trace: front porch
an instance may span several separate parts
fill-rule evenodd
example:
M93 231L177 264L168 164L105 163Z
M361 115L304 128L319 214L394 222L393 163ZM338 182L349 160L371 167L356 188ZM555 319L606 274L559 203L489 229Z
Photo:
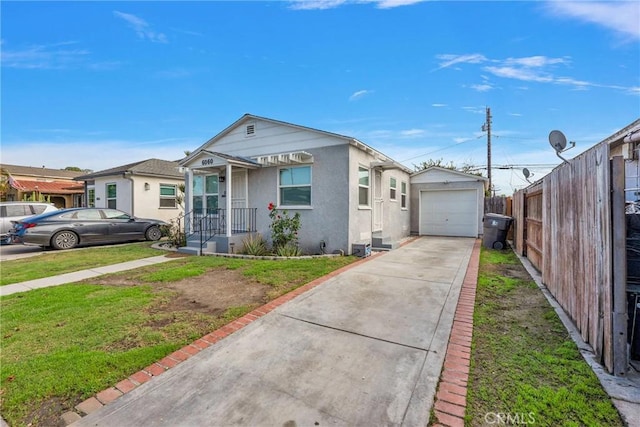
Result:
M179 248L179 252L199 255L217 253L234 253L241 250L243 240L252 234L257 232L256 222L257 208L231 208L231 210L217 208L208 209L206 213L201 210L192 210L179 219L177 224L178 230L184 230L186 241L186 246Z

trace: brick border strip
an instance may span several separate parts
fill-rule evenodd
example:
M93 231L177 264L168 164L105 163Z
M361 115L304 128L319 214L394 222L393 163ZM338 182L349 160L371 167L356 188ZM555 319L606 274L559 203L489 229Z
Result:
M481 245L481 240L477 239L474 245L462 286L454 317L453 324L444 361L444 365L441 375L434 403L434 413L437 421L434 426L464 427L464 417L466 409L466 401L471 352L471 348L473 328L473 318Z
M89 414L112 402L121 396L135 389L142 384L183 362L198 353L237 331L289 301L334 277L350 269L360 265L384 254L384 252L380 252L352 263L333 271L281 296L210 333L179 349L119 382L114 386L106 389L87 399L75 406L76 411L71 411L62 415L63 422L68 425L84 416ZM418 238L413 238L401 243L402 247Z

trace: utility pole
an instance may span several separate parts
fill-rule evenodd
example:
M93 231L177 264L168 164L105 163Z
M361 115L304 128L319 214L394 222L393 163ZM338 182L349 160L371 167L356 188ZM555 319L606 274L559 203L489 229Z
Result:
M491 119L492 119L489 106L486 109L486 122L482 127L482 131L487 131L487 167L489 190L490 196L492 195L493 187L492 189L491 154Z

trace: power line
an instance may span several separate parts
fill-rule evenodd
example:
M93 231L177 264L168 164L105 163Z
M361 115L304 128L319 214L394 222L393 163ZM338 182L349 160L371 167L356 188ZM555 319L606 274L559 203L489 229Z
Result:
M419 155L403 160L400 161L400 163L403 163L407 161L422 157L441 151L451 148L457 147L458 146L469 142L473 142L476 140L484 137L484 135L483 135L478 136L478 137L457 143L454 144L449 146L443 147L433 151L423 154Z

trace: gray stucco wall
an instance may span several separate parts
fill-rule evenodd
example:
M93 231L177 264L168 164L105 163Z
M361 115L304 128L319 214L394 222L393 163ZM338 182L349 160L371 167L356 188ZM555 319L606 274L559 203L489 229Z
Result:
M313 155L312 172L312 207L303 209L287 209L291 215L299 212L301 216L301 227L299 235L300 246L306 253L319 253L320 240L324 240L326 244L325 252L330 253L336 250L346 251L348 245L347 234L349 208L348 201L348 166L349 158L347 145L342 145L306 150ZM267 207L270 202L277 203L277 191L278 167L269 167L248 171L249 191L248 198L250 207L257 207L257 230L271 243L271 237L269 228L270 220Z

